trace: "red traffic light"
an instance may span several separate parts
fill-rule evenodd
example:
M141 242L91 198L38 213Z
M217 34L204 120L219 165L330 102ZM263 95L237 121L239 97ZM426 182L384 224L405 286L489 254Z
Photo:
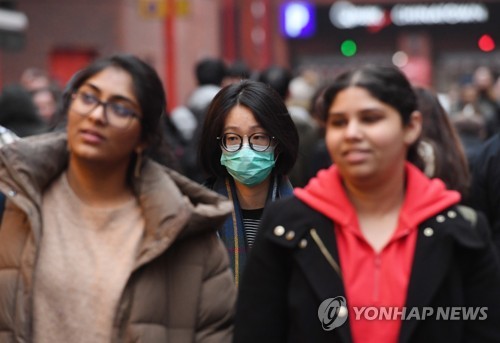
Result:
M481 36L478 41L478 48L484 52L490 52L494 50L495 48L495 42L491 36L487 34L485 34Z

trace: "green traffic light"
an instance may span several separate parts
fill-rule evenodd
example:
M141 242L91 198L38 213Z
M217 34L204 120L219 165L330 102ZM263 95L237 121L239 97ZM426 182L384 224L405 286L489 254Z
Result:
M352 40L346 40L342 42L341 45L340 49L342 54L346 57L351 57L355 55L357 51L357 47L356 43Z

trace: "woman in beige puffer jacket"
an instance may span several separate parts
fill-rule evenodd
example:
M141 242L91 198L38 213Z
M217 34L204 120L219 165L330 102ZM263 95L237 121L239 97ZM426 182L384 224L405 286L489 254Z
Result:
M35 136L4 147L0 152L0 190L7 198L0 229L0 342L231 342L235 290L226 252L214 233L231 211L231 204L225 199L146 157L148 149L157 145L153 138L160 128L159 121L164 112L165 100L161 82L152 68L133 56L117 55L96 62L78 73L68 85L64 106L68 119L67 132Z

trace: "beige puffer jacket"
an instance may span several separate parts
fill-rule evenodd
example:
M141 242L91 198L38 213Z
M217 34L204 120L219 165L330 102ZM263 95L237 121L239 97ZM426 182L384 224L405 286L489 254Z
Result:
M231 341L233 312L236 293L228 263L227 253L214 233L231 211L231 205L227 200L180 175L151 161L144 164L140 180L134 185L146 220L146 231L135 264L119 303L114 322L114 342L207 342L222 343ZM43 190L67 167L68 157L65 133L57 133L27 138L0 149L0 189L7 197L6 206L0 228L0 342L32 342L33 273L37 262L38 247L43 234L40 209Z

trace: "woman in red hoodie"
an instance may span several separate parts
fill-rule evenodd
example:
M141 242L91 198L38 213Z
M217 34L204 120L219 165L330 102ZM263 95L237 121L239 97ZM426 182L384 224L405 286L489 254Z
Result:
M415 166L419 164L415 146L420 134L422 118L417 109L416 95L406 77L397 68L368 66L341 74L325 92L326 146L335 165L321 172L303 189L296 189L292 198L281 200L266 209L262 222L262 227L249 259L240 289L235 326L235 342L336 342L377 343L415 342L500 342L500 261L492 246L488 227L483 216L466 207L459 206L460 193L448 190L440 179L430 180Z

